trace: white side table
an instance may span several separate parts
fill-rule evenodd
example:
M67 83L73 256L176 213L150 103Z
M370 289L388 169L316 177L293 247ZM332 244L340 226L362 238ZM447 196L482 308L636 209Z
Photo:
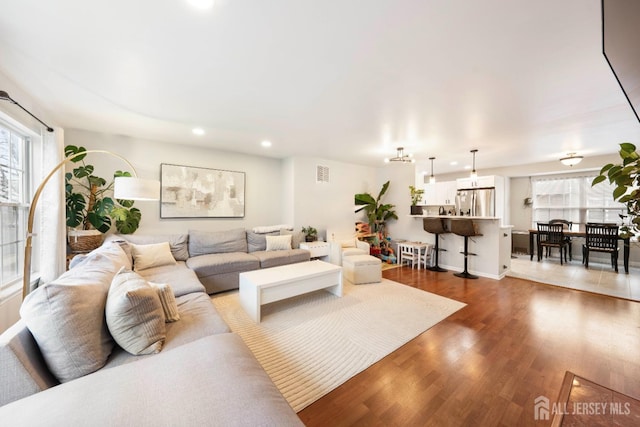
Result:
M329 256L330 252L330 245L328 242L318 241L311 242L301 242L298 248L308 250L312 259L320 259L324 261L328 261Z

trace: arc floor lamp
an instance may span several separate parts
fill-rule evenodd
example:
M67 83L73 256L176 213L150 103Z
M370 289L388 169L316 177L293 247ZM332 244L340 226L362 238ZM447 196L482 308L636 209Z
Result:
M35 212L38 200L45 186L55 173L59 171L62 167L76 158L87 154L98 153L111 155L124 161L131 169L133 177L116 177L114 181L114 197L118 199L131 200L159 200L160 184L158 180L143 179L138 178L136 170L130 162L122 156L112 152L104 150L86 150L69 156L64 159L54 167L44 179L35 191L29 210L27 228L27 233L24 252L23 289L23 299L27 296L30 290L31 262L33 227Z

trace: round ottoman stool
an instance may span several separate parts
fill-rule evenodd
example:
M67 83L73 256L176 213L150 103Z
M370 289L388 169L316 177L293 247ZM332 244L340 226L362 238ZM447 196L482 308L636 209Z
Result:
M356 285L361 284L381 282L382 277L381 268L381 259L368 255L351 255L343 258L343 270L344 278Z

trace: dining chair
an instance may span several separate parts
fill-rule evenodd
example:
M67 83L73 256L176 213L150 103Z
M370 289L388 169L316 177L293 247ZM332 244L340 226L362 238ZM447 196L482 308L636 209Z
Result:
M549 219L549 224L562 224L563 226L563 230L566 231L570 231L573 225L572 221L569 221L565 219L551 219L550 221ZM572 261L572 244L571 237L565 235L564 237L566 241L568 246L569 256L569 260ZM547 248L547 257L549 254L549 248Z
M618 252L619 254L618 242L619 226L613 224L591 223L587 223L585 228L586 234L585 244L583 246L583 262L588 269L589 261L589 255L591 251L601 252L610 254L612 267L618 272Z
M567 262L567 249L568 245L563 230L563 224L537 223L538 235L538 242L537 246L538 260L539 262L542 258L543 247L545 249L558 248L560 251L560 258L561 266L563 263L563 250L564 252L564 261Z

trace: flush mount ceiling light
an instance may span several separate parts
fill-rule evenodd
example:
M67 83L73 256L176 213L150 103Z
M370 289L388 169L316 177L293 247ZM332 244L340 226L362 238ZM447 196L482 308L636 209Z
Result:
M261 146L267 148L271 147L272 145L271 141L267 140L263 140L261 143Z
M469 151L472 153L473 157L472 170L470 174L470 179L471 177L472 182L476 182L478 177L478 175L475 166L475 162L476 154L478 151L478 149L473 149Z
M429 184L435 184L436 180L436 179L433 173L433 162L435 159L435 157L429 157L429 159L431 163L431 172L430 177Z
M567 153L567 157L560 158L560 162L567 166L573 166L578 164L579 163L583 160L583 156L578 156L574 155L577 153Z
M205 133L204 129L200 128L194 128L193 130L192 128L192 133L196 135L201 136L205 134Z
M404 154L404 148L402 147L398 147L397 150L397 156L392 158L386 158L384 159L385 163L395 162L408 163L414 163L416 159L413 159L412 154Z

